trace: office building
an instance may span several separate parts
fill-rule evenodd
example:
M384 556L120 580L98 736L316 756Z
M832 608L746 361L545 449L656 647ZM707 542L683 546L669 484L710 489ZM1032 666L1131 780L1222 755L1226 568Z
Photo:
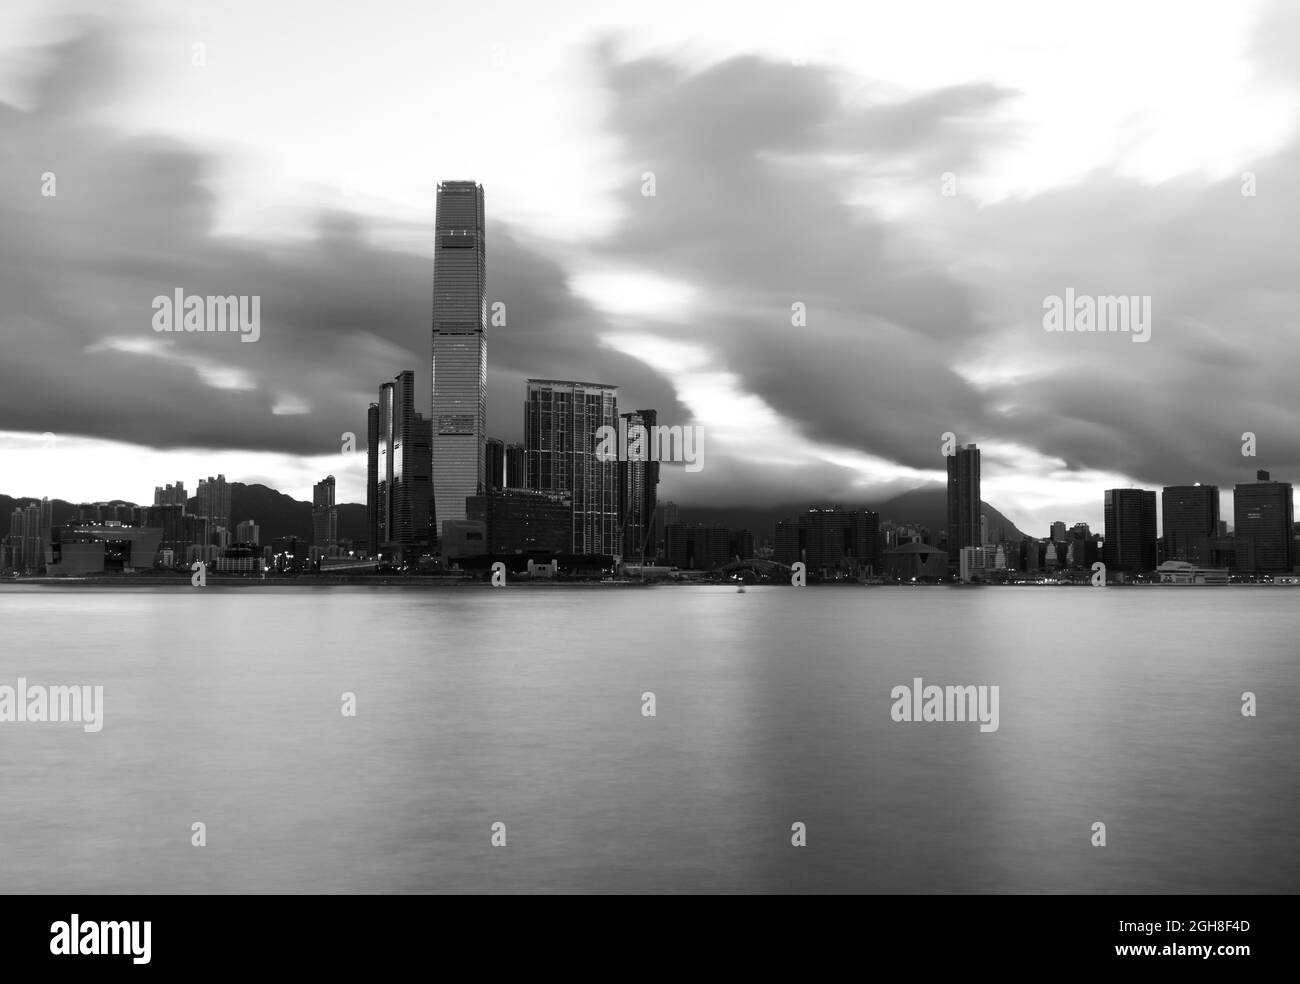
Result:
M434 510L435 523L465 519L466 498L477 494L486 486L486 394L487 372L486 339L487 315L484 200L482 187L471 181L440 182L437 195L432 314L431 404Z
M528 488L568 498L572 501L572 554L617 555L621 553L619 486L619 461L597 459L598 432L603 426L618 431L617 388L602 384L552 380L528 379L525 410L525 460Z
M402 560L413 560L430 547L434 538L431 512L434 508L431 473L432 440L428 421L414 411L414 373L408 369L380 387L379 400L368 419L374 462L367 461L369 486L367 494L368 521L371 525L371 553Z
M495 438L488 438L485 444L487 489L491 490L502 489L506 487L506 469L505 444L502 440Z
M982 546L981 521L980 452L975 444L969 444L955 449L955 453L947 457L947 499L948 529L947 546L950 561L957 562L961 548L971 546Z
M505 452L505 465L504 488L523 489L527 487L527 481L524 445L519 443L511 443L506 445Z
M1165 487L1162 492L1162 518L1164 557L1165 561L1186 561L1196 565L1205 566L1211 564L1211 546L1218 533L1220 522L1220 500L1218 486L1197 484Z
M381 551L379 533L378 472L378 463L380 436L380 412L378 403L370 403L367 412L367 495L366 499L367 511L367 551L370 557L378 557Z
M665 528L665 550L666 562L673 567L706 571L717 569L731 560L730 549L733 536L728 528L712 524L690 524L676 523Z
M618 462L620 512L622 531L622 556L625 561L641 563L648 556L653 559L656 552L657 489L660 477L660 462L651 459L650 438L657 424L657 412L653 410L638 410L620 415L625 424L629 447L628 460Z
M1103 560L1109 571L1121 571L1135 574L1152 572L1157 566L1157 549L1156 494L1154 490L1132 489L1113 489L1104 491L1104 510L1105 536L1103 548Z
M1236 565L1239 570L1260 573L1291 572L1297 560L1293 556L1293 484L1271 480L1268 471L1258 471L1256 482L1237 484L1234 488L1234 538L1236 542Z
M338 514L335 502L336 484L335 477L331 475L313 485L313 507L312 511L313 531L313 546L326 550L337 545L338 537Z

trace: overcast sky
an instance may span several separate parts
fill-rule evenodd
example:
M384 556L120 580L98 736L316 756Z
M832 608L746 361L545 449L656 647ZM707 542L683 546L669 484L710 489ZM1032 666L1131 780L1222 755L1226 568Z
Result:
M942 476L941 434L983 447L983 497L1038 536L1053 519L1100 525L1103 488L1250 481L1257 467L1300 481L1300 403L1296 383L1300 141L1300 6L1237 1L1217 3L612 3L212 2L71 5L5 0L0 30L0 493L151 502L153 486L218 473L304 497L326 472L337 475L340 501L364 501L365 454L339 454L344 431L365 442L365 409L382 381L413 368L426 412L435 185L469 177L486 188L489 300L505 302L507 325L489 329L489 432L522 440L524 379L533 375L618 384L621 409L657 407L661 421L704 428L704 470L666 469L660 496L685 504L871 503ZM152 331L152 299L180 287L191 293L261 295L261 339ZM1044 332L1043 299L1072 287L1080 294L1150 296L1152 337ZM1241 455L1243 431L1257 434L1258 457ZM792 304L806 304L806 325L792 325Z

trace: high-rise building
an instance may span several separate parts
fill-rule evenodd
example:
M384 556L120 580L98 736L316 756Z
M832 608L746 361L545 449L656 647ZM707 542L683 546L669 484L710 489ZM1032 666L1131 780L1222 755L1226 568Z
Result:
M731 561L730 549L732 542L732 534L729 528L712 524L688 524L676 523L665 527L665 557L668 564L684 569L713 570Z
M146 510L145 526L162 529L160 550L170 551L174 557L183 557L189 542L185 533L185 517L188 500L182 481L162 487L155 487L154 506ZM99 510L90 504L84 504L79 509L79 520L83 523L100 522Z
M6 539L7 565L17 570L24 569L24 554L25 550L24 533L24 509L20 506L16 506L10 515L10 522L9 533Z
M1271 480L1268 471L1257 471L1257 482L1237 484L1234 488L1234 536L1236 543L1236 566L1241 570L1259 572L1290 572L1297 561L1292 553L1293 517L1293 484Z
M236 528L236 539L237 543L259 546L261 545L260 528L259 524L251 520L246 520L238 524Z
M389 555L399 559L414 559L432 543L430 463L432 444L428 421L414 411L414 373L408 370L400 373L391 381L380 386L378 403L375 407L373 440L374 454L373 478L367 495L368 511L373 513L372 553Z
M846 573L855 576L866 573L873 573L880 563L880 554L878 546L879 522L877 513L864 509L811 509L799 517L800 523L807 528L804 541L805 553L804 559L810 569L821 572L823 576L832 577L839 573Z
M198 481L197 502L195 515L204 520L198 540L190 541L210 545L216 530L229 530L231 523L231 489L223 474Z
M1063 540L1053 540L1054 545L1064 544L1066 553L1064 561L1067 567L1090 569L1092 564L1101 557L1099 537L1091 533L1087 523L1077 523L1065 533Z
M334 476L330 475L313 486L313 546L326 550L338 544L338 514L335 502L336 490L336 482Z
M378 541L382 552L392 545L403 545L411 540L410 491L405 477L410 468L412 431L414 418L414 372L402 371L390 382L383 384L380 389L377 475L375 499L378 512Z
M23 513L21 507L15 507L10 516L9 532L5 540L6 556L4 566L18 569L22 568L22 539Z
M1154 490L1132 489L1113 489L1104 491L1104 510L1105 532L1103 559L1108 569L1133 573L1153 572L1157 565L1157 551L1156 494Z
M505 452L505 488L518 489L523 489L527 487L526 459L524 445L519 443L511 443L506 445Z
M1211 544L1217 536L1220 522L1220 500L1218 486L1197 484L1165 487L1162 493L1162 522L1165 560L1182 560L1201 566L1211 566Z
M438 185L437 198L432 313L431 395L434 512L437 523L466 519L466 498L477 494L485 488L487 363L486 354L487 301L486 296L485 223L483 188L472 181L447 181Z
M638 410L619 415L626 423L629 447L628 460L618 462L620 507L622 531L622 556L625 561L640 561L647 556L654 558L657 543L656 528L657 490L660 477L660 463L651 459L650 437L657 425L657 412L653 410Z
M413 414L411 437L410 501L412 538L415 545L432 547L438 541L438 529L434 520L433 453L433 437L430 422L423 414Z
M488 438L485 444L486 463L485 469L488 490L498 490L506 487L506 447L504 441L497 438Z
M955 449L954 454L947 457L947 486L948 537L947 544L950 560L956 562L960 555L961 548L969 546L981 546L981 515L980 452L974 443Z
M1042 546L1040 541L1032 538L1024 538L1021 543L1020 558L1020 569L1028 573L1037 572L1042 564Z
M379 534L378 468L378 458L380 438L380 415L378 403L370 403L367 413L367 543L368 552L371 557L377 557L381 550Z
M183 483L179 481L173 485L169 484L165 487L155 487L154 500L154 506L173 506L178 505L184 509L188 503ZM83 515L79 518L83 521L90 521L91 517ZM83 509L88 508L90 504L86 504ZM95 521L99 521L96 516Z
M773 561L787 566L803 561L806 538L806 527L795 518L787 518L775 522Z
M528 488L570 498L573 506L572 552L578 554L620 555L619 461L597 459L599 428L608 426L617 432L617 387L600 384L551 380L529 379L525 408L525 453Z
M45 546L49 535L43 535L41 526L42 518L42 505L34 501L23 510L24 567L32 572L41 571L45 566Z
M875 512L863 509L845 509L837 507L828 509L811 509L793 518L777 522L773 560L788 565L802 560L809 569L824 577L858 576L879 571L882 558L879 517Z

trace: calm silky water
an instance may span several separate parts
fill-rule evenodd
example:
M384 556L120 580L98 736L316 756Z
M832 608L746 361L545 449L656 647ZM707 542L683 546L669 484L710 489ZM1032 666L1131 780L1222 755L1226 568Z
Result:
M1295 640L1300 593L1281 588L1176 589L730 588L509 587L505 588L90 588L7 586L0 591L0 683L103 685L103 730L88 734L77 723L0 723L0 883L6 892L1090 892L1296 892L1300 875L1296 811L1300 803L1300 658ZM998 685L998 731L982 734L977 723L893 721L891 690L919 678L933 685ZM1242 692L1256 694L1257 716L1242 716ZM793 823L805 824L807 847L791 846ZM206 825L206 847L192 847L193 823ZM1106 824L1106 847L1092 846L1096 821ZM356 717L342 715L343 694L355 694ZM505 846L492 846L492 824L505 824Z

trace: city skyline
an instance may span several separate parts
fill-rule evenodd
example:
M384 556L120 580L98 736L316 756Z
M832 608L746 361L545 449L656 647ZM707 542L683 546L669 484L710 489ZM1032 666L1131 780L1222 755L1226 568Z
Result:
M829 36L808 38L794 61L788 32L761 30L750 51L717 35L692 59L674 51L663 24L641 51L597 34L565 40L572 64L556 92L601 94L575 150L523 160L459 142L424 151L422 183L383 149L406 145L419 114L389 113L347 195L291 168L264 183L301 213L251 207L270 192L248 181L227 181L210 197L200 176L237 174L248 160L215 152L195 129L178 128L148 100L117 113L100 91L176 71L159 93L217 76L229 83L232 52L215 35L206 67L182 58L169 70L130 56L134 43L102 20L71 20L58 27L17 6L3 15L42 58L19 62L0 86L19 144L55 157L72 120L89 160L105 160L123 127L172 135L176 157L133 143L130 172L175 174L115 232L128 245L146 229L168 228L167 262L148 284L123 281L91 318L68 297L7 324L26 361L5 367L0 465L7 495L143 501L160 476L218 471L306 498L322 474L336 475L340 501L364 501L365 461L337 453L343 432L363 433L356 402L399 367L422 364L437 179L470 174L493 190L491 302L504 305L487 380L486 433L519 444L518 388L528 376L612 379L630 406L656 407L663 422L700 424L711 435L709 467L696 476L665 466L661 493L685 504L777 505L801 500L879 503L906 489L944 481L931 450L945 430L981 447L985 496L1025 529L1065 516L1101 525L1098 489L1198 482L1227 489L1257 467L1284 477L1300 474L1295 421L1267 395L1281 390L1291 293L1279 246L1296 203L1284 178L1298 149L1294 129L1258 127L1258 114L1300 93L1286 47L1285 8L1250 4L1228 8L1216 31L1194 34L1186 56L1224 46L1226 67L1209 80L1191 60L1166 67L1187 85L1185 102L1160 111L1139 78L1106 79L1104 104L1137 112L1138 137L1093 141L1083 170L1051 152L1042 133L1023 162L999 125L977 138L972 124L1023 121L1056 78L1014 54L997 67L957 56L966 80L883 57L878 76ZM220 346L231 338L153 335L147 324L148 297L178 288L261 294L267 324L256 345ZM435 104L448 132L498 127L494 149L525 138L519 71L539 56L517 39L452 59L484 86L484 107ZM64 280L94 276L104 254L68 249L58 225L38 222L39 209L56 205L80 229L102 220L74 175L62 175L57 198L17 198L21 174L7 174L0 209L27 249ZM1073 290L1153 296L1152 340L1045 334L1039 324L1043 299ZM1196 258L1183 278L1156 243L1224 240L1235 252ZM888 164L853 183L834 164L845 152ZM709 135L725 119L736 119L740 138L722 149ZM1153 16L1132 22L1134 45L1168 26ZM1140 200L1160 219L1133 230L1125 216ZM1220 127L1185 128L1183 111L1193 105ZM98 368L71 386L65 373L86 358ZM598 175L589 188L567 184L585 163ZM1242 433L1258 435L1257 458L1241 456ZM1128 231L1138 238L1121 256L1108 246ZM1209 84L1222 87L1216 103L1194 100ZM54 404L36 396L35 385L66 394ZM1113 137L1099 111L1088 132ZM849 257L877 257L869 277ZM46 172L34 155L10 166ZM757 199L774 204L758 217L745 204ZM234 106L213 95L216 118ZM1213 226L1187 225L1193 209ZM16 254L5 272L28 269Z

